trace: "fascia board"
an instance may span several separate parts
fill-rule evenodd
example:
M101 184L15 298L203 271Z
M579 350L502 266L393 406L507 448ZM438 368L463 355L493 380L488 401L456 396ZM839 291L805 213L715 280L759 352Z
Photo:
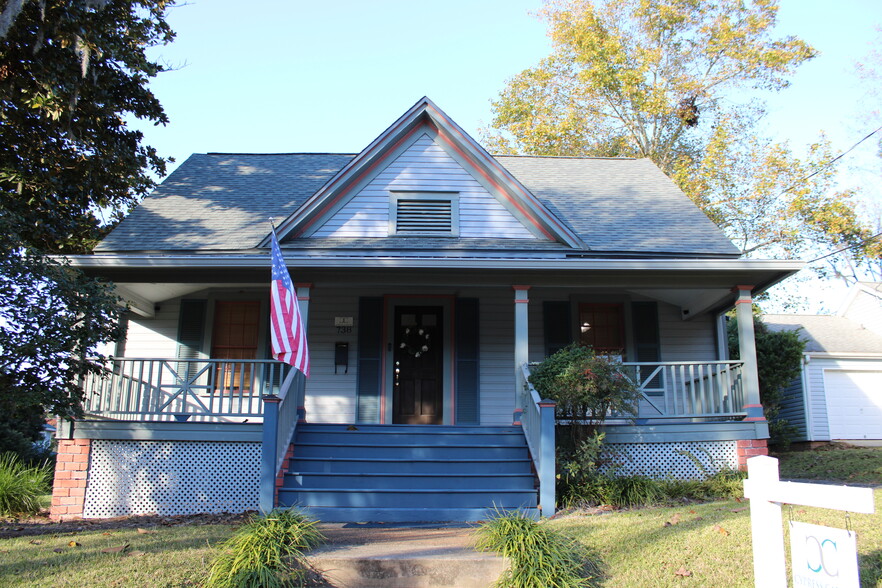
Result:
M603 259L497 258L466 259L462 258L412 258L369 256L361 257L355 256L328 258L284 255L285 259L290 265L300 267L402 268L497 269L600 271L673 271L690 272L761 271L785 274L782 278L800 270L806 265L802 261L775 260L647 259L643 260L623 259ZM181 255L119 254L95 254L91 255L74 255L66 257L75 267L96 269L101 268L259 268L268 266L270 258L268 254L245 255L201 255L185 254Z

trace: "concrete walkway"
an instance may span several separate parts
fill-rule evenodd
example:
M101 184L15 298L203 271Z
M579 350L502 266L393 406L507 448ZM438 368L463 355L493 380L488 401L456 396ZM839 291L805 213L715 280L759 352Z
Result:
M506 561L492 553L479 553L474 550L474 528L461 526L413 525L407 527L376 524L321 524L320 529L327 538L327 543L309 554L308 560L315 569L323 574L328 586L339 588L413 588L436 587L483 588L491 585L506 569Z

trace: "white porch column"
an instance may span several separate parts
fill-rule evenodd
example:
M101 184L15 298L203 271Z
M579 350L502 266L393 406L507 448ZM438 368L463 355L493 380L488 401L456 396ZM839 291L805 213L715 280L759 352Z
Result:
M528 305L529 301L528 292L531 286L521 285L513 285L515 313L515 330L514 349L516 393L515 406L517 413L522 410L521 401L521 392L524 388L525 382L523 376L522 366L528 362L529 355L528 334ZM519 421L519 413L515 414L515 422Z
M308 326L310 294L312 283L295 283L296 294L299 305L299 309L305 329Z
M742 374L744 384L745 402L744 408L747 414L745 421L765 421L760 397L757 366L755 337L752 308L752 297L751 293L753 286L747 285L739 285L734 288L738 293L738 298L736 302L736 314L738 326L738 334L740 359L743 363Z

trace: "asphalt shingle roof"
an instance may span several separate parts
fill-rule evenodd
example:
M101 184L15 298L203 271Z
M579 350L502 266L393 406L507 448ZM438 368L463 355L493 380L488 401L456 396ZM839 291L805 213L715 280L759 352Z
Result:
M95 251L231 251L252 249L269 233L268 217L275 217L277 224L292 213L351 160L353 154L208 154L193 154L104 239ZM738 256L738 250L712 222L649 160L515 156L500 156L495 158L554 214L578 234L593 252L637 254L666 254ZM369 247L381 245L380 241L362 240L356 246ZM495 247L491 239L481 244L482 249Z
M807 342L806 352L839 353L882 353L882 336L864 328L856 322L841 316L829 315L773 315L764 315L763 320L774 331L802 329L800 333Z

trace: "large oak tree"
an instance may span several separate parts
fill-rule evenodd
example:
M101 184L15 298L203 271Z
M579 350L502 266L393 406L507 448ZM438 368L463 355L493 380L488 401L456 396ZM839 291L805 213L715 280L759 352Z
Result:
M97 343L116 337L118 306L107 285L87 277L50 254L87 253L109 226L153 187L152 174L163 175L166 161L142 142L142 134L127 123L133 117L164 125L168 118L147 83L165 68L147 56L149 47L169 42L174 36L165 19L172 2L161 0L5 0L0 11L0 260L0 440L0 449L20 449L35 435L34 416L44 409L63 416L78 415L82 393L77 383L83 374L100 370L100 363L91 359Z
M878 242L864 242L871 233L856 215L851 193L833 191L832 168L822 165L833 157L823 137L799 159L786 144L774 144L757 132L763 93L783 89L797 66L816 55L812 47L796 37L775 37L774 28L777 11L776 0L596 0L548 0L543 11L553 45L551 55L510 79L493 104L493 121L483 138L492 152L551 155L649 157L747 253L755 252L809 255L846 247L854 258L866 260L880 257Z

